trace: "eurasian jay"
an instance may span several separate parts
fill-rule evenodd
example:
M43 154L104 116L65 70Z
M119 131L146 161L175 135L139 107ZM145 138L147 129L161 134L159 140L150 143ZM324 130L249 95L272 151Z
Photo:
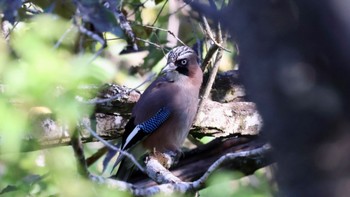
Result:
M160 76L154 81L150 85L143 93L133 109L131 118L127 124L122 139L121 149L126 150L133 154L136 159L140 159L146 153L153 151L161 153L174 153L178 152L187 136L196 114L198 103L199 92L202 81L203 74L198 62L198 58L195 52L190 48L186 46L180 46L171 50L167 56L167 64L163 69ZM134 165L131 160L119 154L116 164L121 162L118 170L116 176L120 180L127 180L132 171Z

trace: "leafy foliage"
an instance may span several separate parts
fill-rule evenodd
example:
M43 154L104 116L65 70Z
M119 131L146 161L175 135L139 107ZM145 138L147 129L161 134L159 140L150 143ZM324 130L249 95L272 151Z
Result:
M0 166L4 166L0 173L1 179L0 187L3 193L13 195L13 191L20 196L31 194L36 195L42 194L49 195L55 194L56 190L65 191L71 196L80 190L67 190L67 185L62 185L62 188L52 188L51 183L55 183L57 177L65 182L71 177L77 184L70 183L80 188L84 187L91 188L86 181L77 178L75 162L71 151L54 150L51 154L45 154L45 161L49 163L43 167L36 166L36 158L27 156L31 154L17 154L21 148L21 141L27 136L26 132L32 130L30 120L37 114L32 112L38 105L49 109L51 113L55 115L56 119L61 121L73 129L82 116L89 114L92 110L91 106L81 106L75 98L80 85L87 84L101 84L111 80L115 72L112 64L107 59L99 58L91 62L93 54L74 55L69 49L73 47L77 34L76 30L71 31L62 42L62 47L55 49L54 45L70 25L70 23L54 16L45 14L34 17L13 31L9 45L2 38L0 42L1 54L0 58L1 82L5 89L0 95L0 111L2 115L0 125L0 134L1 138L0 149ZM66 167L60 158L67 158L63 160L70 163ZM38 157L44 153L32 153ZM27 174L36 172L40 174ZM53 179L52 174L56 174ZM50 155L52 160L57 161L50 161ZM48 173L48 176L43 176Z
M113 5L117 3L112 1L107 1L104 3L109 5L107 6L101 5L99 1L81 0L80 1L76 1L79 12L85 22L88 22L94 25L95 28L100 32L110 32L114 34L119 37L123 37L123 32L119 25L112 9L110 9L117 6Z
M266 168L258 171L253 175L243 178L239 180L233 180L243 176L239 173L235 173L227 171L220 171L216 173L212 176L208 182L208 183L211 186L201 191L200 190L200 195L204 197L216 196L221 197L231 196L244 197L248 196L255 197L267 197L272 195L267 182L264 176ZM254 179L251 181L248 179Z

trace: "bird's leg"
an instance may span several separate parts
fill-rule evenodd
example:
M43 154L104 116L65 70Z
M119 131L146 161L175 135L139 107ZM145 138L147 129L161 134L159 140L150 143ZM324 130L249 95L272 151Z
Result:
M175 151L167 150L169 151L160 152L158 151L154 148L152 152L149 155L150 158L154 158L155 159L162 165L166 168L169 169L172 165L176 164L180 156L181 156L180 151Z
M178 183L182 181L167 169L170 168L173 163L174 159L171 155L178 155L173 151L167 151L167 153L156 151L154 148L153 150L146 159L145 161L146 167L146 172L149 177L156 182L160 184L167 183Z

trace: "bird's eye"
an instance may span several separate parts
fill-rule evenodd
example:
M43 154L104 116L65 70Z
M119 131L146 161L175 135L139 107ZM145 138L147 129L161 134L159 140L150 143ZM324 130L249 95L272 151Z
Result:
M184 60L181 60L180 64L181 62L181 66L182 64L183 66L187 64L187 60L186 59L182 59Z

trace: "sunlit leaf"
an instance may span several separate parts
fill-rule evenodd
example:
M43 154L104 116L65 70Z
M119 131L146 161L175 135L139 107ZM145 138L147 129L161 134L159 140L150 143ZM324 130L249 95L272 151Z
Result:
M40 7L44 12L45 13L51 13L56 14L67 19L72 17L72 16L75 12L76 9L74 4L72 0L58 0L60 1L54 0L31 0L34 4Z

